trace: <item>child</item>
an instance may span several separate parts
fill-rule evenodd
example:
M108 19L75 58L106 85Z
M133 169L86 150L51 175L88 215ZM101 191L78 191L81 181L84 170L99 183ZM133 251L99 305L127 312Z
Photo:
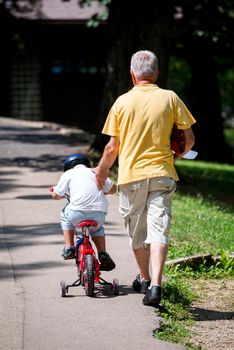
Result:
M105 194L114 194L116 191L116 187L109 178L106 180L105 185L101 191L97 188L95 174L91 169L91 164L89 159L83 154L73 154L66 159L64 163L64 171L57 185L53 187L52 198L56 200L67 195L70 201L61 211L61 224L65 242L65 246L62 253L63 259L73 259L75 255L74 238L74 229L82 220L93 220L97 222L97 226L90 229L92 239L96 246L98 253L98 257L101 264L100 270L105 271L110 271L116 267L114 262L106 251L105 240L105 235L103 226L107 212L108 204Z

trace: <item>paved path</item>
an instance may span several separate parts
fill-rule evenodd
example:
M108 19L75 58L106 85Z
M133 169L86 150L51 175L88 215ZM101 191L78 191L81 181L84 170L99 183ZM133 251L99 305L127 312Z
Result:
M128 246L128 239L117 209L118 196L109 196L110 208L106 225L108 251L116 262L117 266L115 270L103 273L104 278L111 280L118 277L120 283L120 296L100 295L95 298L85 297L82 287L69 289L69 297L61 299L59 284L62 279L72 283L76 277L74 262L62 260L60 255L63 243L59 222L59 214L63 201L52 201L48 193L49 186L56 183L61 173L62 158L70 153L87 150L89 136L78 131L72 138L65 136L70 130L60 130L54 125L46 127L41 123L33 123L16 121L0 118L0 286L1 297L0 308L0 350L63 350L67 349L98 350L141 350L146 349L169 350L185 349L181 346L162 342L152 338L153 330L159 325L159 320L153 308L142 306L142 296L132 291L131 283L137 272L130 248Z

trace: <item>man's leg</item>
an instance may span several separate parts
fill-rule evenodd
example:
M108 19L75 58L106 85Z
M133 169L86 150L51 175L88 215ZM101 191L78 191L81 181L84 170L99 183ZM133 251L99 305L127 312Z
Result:
M158 307L161 300L162 288L161 286L162 282L162 276L166 258L167 255L168 245L164 243L151 243L150 254L150 256L152 272L150 289L148 289L142 301L144 305L147 305L151 306Z
M120 204L120 212L124 220L125 227L127 228L130 238L130 244L132 248L135 259L138 267L139 273L136 277L132 284L133 290L141 293L145 294L150 284L149 263L149 259L150 251L146 249L143 245L145 240L147 236L147 210L146 205L148 193L148 180L146 179L131 183L127 185L123 185L119 187L120 191L120 198L119 196Z
M152 178L150 181L150 189L147 200L147 237L146 242L150 244L151 279L151 283L150 287L142 301L144 305L158 307L161 299L162 289L162 277L166 258L168 249L168 237L170 229L172 196L175 189L175 181L169 178Z
M152 271L151 281L151 285L162 285L162 276L166 258L168 250L169 235L171 222L171 210L173 194L176 187L175 181L173 179L165 177L160 178L152 178L150 181L150 191L148 195L147 202L147 237L146 242L150 244L150 256Z
M165 263L168 250L168 245L163 243L151 243L150 248L151 270L152 268L151 282L151 286L161 286L162 284L162 279L163 271Z
M150 280L149 269L149 260L150 252L143 247L142 247L138 249L133 249L134 256L139 269L140 275L141 280Z

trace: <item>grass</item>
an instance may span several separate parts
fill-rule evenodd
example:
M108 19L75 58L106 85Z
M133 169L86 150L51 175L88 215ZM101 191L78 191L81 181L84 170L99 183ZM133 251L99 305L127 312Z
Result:
M182 160L177 162L177 168L181 178L173 203L173 217L171 233L171 240L168 258L173 258L202 253L209 253L213 255L217 255L226 250L232 252L234 249L234 241L233 237L234 227L234 218L233 214L234 208L234 166L230 165L223 165L198 161L190 161Z
M161 340L165 340L174 343L179 343L185 345L187 349L194 350L198 350L199 348L192 344L190 341L191 332L188 331L188 327L192 324L193 320L191 315L188 310L188 307L191 305L192 301L196 299L196 295L186 282L185 283L182 279L178 279L171 275L170 280L164 284L164 294L163 305L159 313L163 320L160 321L160 326L154 334L155 337Z
M173 205L173 216L171 232L171 239L168 258L175 258L202 253L217 255L221 255L220 261L214 266L208 267L202 264L198 266L195 270L189 267L183 268L178 266L172 267L166 267L165 272L167 277L167 281L164 285L164 292L163 307L159 312L163 319L160 323L159 329L155 331L155 337L163 340L183 344L188 350L197 350L202 348L192 343L192 335L188 328L193 322L193 318L188 309L192 302L198 297L191 286L195 283L199 283L201 279L223 278L224 279L233 278L234 268L234 260L229 258L229 254L234 251L234 218L233 214L234 208L234 166L217 164L198 161L192 161L180 160L176 164L181 181L175 194Z

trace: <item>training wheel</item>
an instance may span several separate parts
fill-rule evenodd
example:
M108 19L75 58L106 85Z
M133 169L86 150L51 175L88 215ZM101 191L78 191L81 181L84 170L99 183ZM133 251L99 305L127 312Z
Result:
M114 295L118 295L119 293L119 280L116 278L114 278L112 284L112 291Z
M63 279L60 283L60 289L61 297L66 297L67 291L67 286L65 281Z

